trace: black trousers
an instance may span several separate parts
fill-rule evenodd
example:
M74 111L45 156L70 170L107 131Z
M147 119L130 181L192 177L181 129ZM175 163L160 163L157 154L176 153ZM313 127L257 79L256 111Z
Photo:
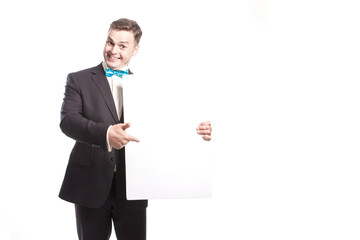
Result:
M117 195L116 186L116 174L115 174L111 190L109 196L101 208L94 209L85 207L75 204L76 219L77 229L79 240L109 240L112 230L112 223L113 223L117 239L120 240L146 240L146 207L136 208L123 204L123 201L118 201L116 195Z

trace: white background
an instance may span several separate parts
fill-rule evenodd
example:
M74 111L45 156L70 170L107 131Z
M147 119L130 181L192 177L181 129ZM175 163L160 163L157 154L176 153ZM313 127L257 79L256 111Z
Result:
M64 136L58 127L60 110L67 73L96 65L102 60L102 49L110 22L122 16L137 20L144 32L139 54L132 62L132 70L143 72L155 67L177 71L199 91L198 101L202 101L213 123L214 133L212 167L213 197L209 199L165 200L151 200L148 212L148 239L240 239L244 240L283 239L360 239L359 148L360 139L359 88L360 39L359 35L360 7L358 1L344 0L284 0L160 1L21 1L4 2L0 3L1 55L1 118L0 215L0 239L77 239L73 206L57 198L68 158L73 142Z

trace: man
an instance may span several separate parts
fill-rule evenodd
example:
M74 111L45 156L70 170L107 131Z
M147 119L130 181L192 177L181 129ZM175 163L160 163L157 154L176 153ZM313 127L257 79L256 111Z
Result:
M59 196L62 199L75 203L76 221L79 240L102 240L109 239L113 221L117 239L146 240L146 214L147 200L126 201L125 168L125 155L124 148L127 143L131 141L135 142L140 141L135 137L127 134L126 129L130 127L129 123L123 123L123 116L121 79L128 74L132 74L128 67L131 58L139 52L139 43L142 33L141 29L136 22L128 19L120 19L111 23L103 53L104 61L98 66L74 73L68 75L61 112L61 130L76 141L70 156L69 161ZM200 123L196 132L201 135L203 139L207 141L211 139L211 125L209 121Z

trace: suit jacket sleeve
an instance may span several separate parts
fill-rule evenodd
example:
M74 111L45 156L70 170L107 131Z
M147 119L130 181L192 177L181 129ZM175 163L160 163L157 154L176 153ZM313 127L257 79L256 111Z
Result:
M85 102L83 94L83 87L81 82L77 82L72 74L69 74L67 80L65 91L64 98L61 110L61 118L60 127L63 132L68 136L78 142L95 147L107 150L106 136L107 130L110 124L101 122L96 122L87 118L83 112Z

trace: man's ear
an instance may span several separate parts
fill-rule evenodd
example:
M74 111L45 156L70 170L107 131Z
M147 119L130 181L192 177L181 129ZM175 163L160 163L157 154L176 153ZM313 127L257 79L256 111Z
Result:
M137 55L138 51L139 51L140 45L137 45L134 49L133 56Z

